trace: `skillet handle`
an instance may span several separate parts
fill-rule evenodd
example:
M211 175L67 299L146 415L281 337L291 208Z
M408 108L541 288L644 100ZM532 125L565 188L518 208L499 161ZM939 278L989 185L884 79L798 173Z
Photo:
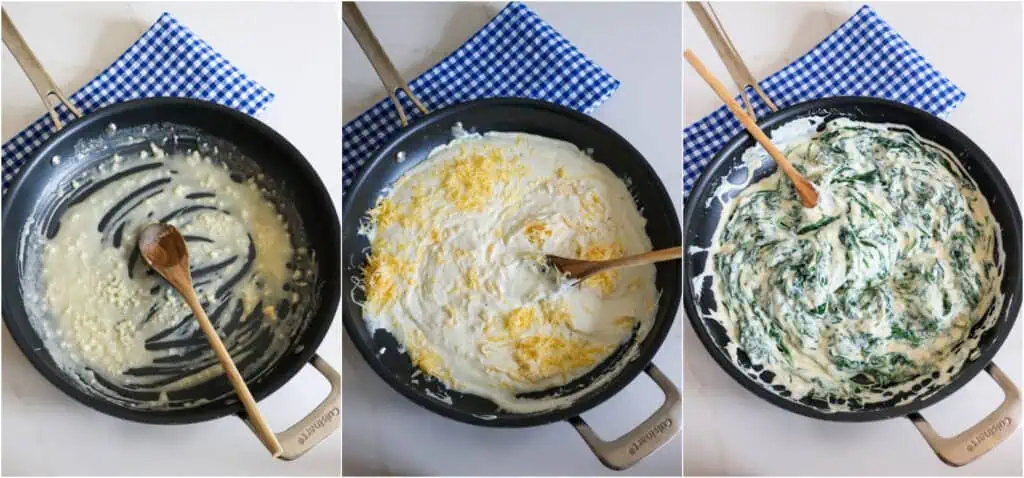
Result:
M52 102L53 98L64 105L76 118L82 118L82 113L63 93L43 68L39 61L16 28L5 10L2 10L2 38L4 43L15 58L36 90L44 104L57 131L62 129L63 125L56 110L57 105Z
M579 415L568 419L601 462L606 466L615 470L623 470L632 466L666 444L681 430L681 396L678 388L652 362L644 370L659 387L665 395L665 400L657 411L632 430L612 441L608 442L601 440L593 430Z
M687 2L687 4L712 43L740 92L749 116L756 119L756 115L747 93L747 87L752 88L773 113L779 109L763 90L742 59L739 53L726 32L722 23L709 2Z
M389 97L396 108L403 127L408 125L408 120L404 110L396 95L396 91L402 90L423 114L428 114L428 110L413 93L392 63L355 3L350 0L342 3L343 13L343 20L377 73L388 92Z
M994 363L990 363L985 369L1001 388L1005 395L1005 399L997 409L969 429L953 437L940 437L923 416L915 412L907 416L914 424L939 458L948 465L956 467L968 464L991 450L1015 432L1020 425L1021 411L1020 390Z
M285 461L295 460L332 434L337 430L341 422L340 409L340 398L341 378L339 373L318 355L314 355L310 362L330 383L331 389L327 397L310 413L298 422L284 431L275 434L283 450L278 458ZM242 419L255 434L257 429L247 416L241 415Z

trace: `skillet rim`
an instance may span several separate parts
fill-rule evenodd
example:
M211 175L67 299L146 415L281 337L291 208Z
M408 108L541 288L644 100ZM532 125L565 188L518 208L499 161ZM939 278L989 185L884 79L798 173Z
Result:
M319 227L327 228L327 235L340 240L340 218L325 184L305 157L296 147L279 133L254 117L218 103L187 97L146 97L111 104L97 109L71 121L44 141L23 164L2 199L0 222L0 230L17 227L19 241L22 225L8 225L8 212L17 199L17 195L32 171L44 166L46 153L64 141L78 141L74 134L85 127L132 110L184 107L195 111L191 114L206 112L226 115L237 127L249 130L278 145L296 167L312 179L313 193L327 202L319 206L334 219ZM25 327L32 329L28 321L12 318L10 302L5 299L1 307L4 325L12 339L26 358L40 374L67 396L101 413L129 421L151 424L188 424L204 422L231 415L244 419L244 406L238 401L228 404L216 401L190 409L161 410L128 408L85 393L63 378L67 375L57 368L51 370L37 353L24 343ZM275 362L272 368L280 368L271 375L249 384L253 397L257 402L279 390L312 360L322 344L336 315L340 297L341 265L327 269L336 271L337 277L324 279L325 284L338 280L339 289L335 293L322 287L320 306L302 335L297 336L296 344L309 339L310 344L297 353L291 351L295 345ZM11 287L20 288L20 277Z
M365 320L352 318L348 307L359 307L350 296L343 297L342 321L349 340L374 372L393 389L409 400L434 413L459 422L486 427L503 428L522 428L543 425L567 420L580 415L606 401L635 380L653 360L668 334L679 313L682 291L677 288L669 297L671 313L657 331L647 336L645 345L638 356L624 366L618 375L596 393L588 394L568 406L534 414L503 417L487 420L451 407L443 406L416 393L409 384L395 379L375 357L374 350L362 340L356 340L359 334L357 327L365 327ZM588 115L555 103L528 98L506 97L491 97L455 103L420 117L396 133L374 152L371 159L343 195L342 217L365 217L365 211L357 213L350 210L353 196L369 194L380 195L380 190L363 191L368 172L392 161L382 153L393 148L425 127L449 119L469 109L507 106L545 110L582 122L599 134L614 138L622 143L635 157L642 160L641 165L651 177L657 179L656 186L669 215L679 225L679 220L675 204L657 173L643 155L627 140L602 122ZM682 243L682 227L675 228L675 242ZM349 281L348 267L342 267L344 280ZM683 277L681 267L678 271L680 282ZM343 249L342 257L347 257Z
M695 306L691 282L691 272L685 257L683 263L683 307L689 323L704 347L721 369L747 390L775 406L807 417L836 422L869 422L901 417L917 412L950 396L970 381L990 363L1007 338L1015 323L1020 310L1022 277L1019 272L1014 276L1004 276L1004 280L1012 280L1011 287L1017 291L1009 300L1006 317L995 322L997 333L984 353L959 371L952 381L924 399L896 406L855 412L846 411L829 413L783 397L764 387L742 372L711 338ZM938 143L951 150L950 143L962 146L973 165L990 173L997 184L995 193L1009 198L1008 205L1010 215L1016 218L1010 229L1002 225L1004 231L1017 238L1010 246L1003 244L1003 248L1016 247L1020 256L1022 222L1019 206L1006 179L984 151L967 136L945 120L920 109L891 100L873 97L835 96L804 101L765 116L757 121L759 127L768 129L811 114L816 110L837 109L854 117L857 108L866 105L897 110L917 116L932 123L943 133L944 141ZM716 178L706 173L718 167L732 156L753 146L754 140L745 130L741 130L722 147L705 167L699 179L684 202L684 238L689 236L686 226L698 210L694 197L702 194Z

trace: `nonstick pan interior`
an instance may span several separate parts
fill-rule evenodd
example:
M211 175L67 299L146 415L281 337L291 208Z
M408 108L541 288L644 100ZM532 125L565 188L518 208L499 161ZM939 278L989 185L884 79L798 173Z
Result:
M626 180L647 221L646 231L655 249L678 246L681 240L678 219L672 201L652 168L630 144L609 128L587 116L560 106L534 100L502 98L475 101L450 107L427 116L403 131L380 150L354 185L346 191L343 215L344 247L344 323L350 338L373 369L396 390L415 402L439 414L464 422L488 426L530 426L562 420L579 414L605 400L629 383L648 364L668 332L677 312L681 277L677 262L660 263L657 267L656 284L660 293L656 322L641 347L640 355L625 367L616 378L580 398L568 408L528 414L516 414L501 410L489 400L448 390L437 381L422 374L414 378L418 370L400 350L393 337L385 332L368 330L361 306L362 292L355 287L353 279L359 275L370 247L366 238L358 234L359 225L384 189L427 156L431 150L452 141L452 129L457 123L470 132L504 131L529 133L569 141L584 150L592 149L595 160L608 166L617 176ZM566 385L563 389L583 387L613 362L608 361L576 382ZM398 152L404 152L405 161L397 162Z
M57 185L66 184L72 177L117 153L128 158L153 143L170 153L198 150L228 164L239 179L252 177L243 165L255 163L267 182L282 190L282 197L292 201L308 245L317 257L315 294L302 300L313 301L304 324L292 339L291 349L267 368L246 378L256 399L261 399L277 389L313 357L331 322L337 306L339 289L339 222L328 193L314 171L296 149L267 126L235 110L206 102L176 98L152 98L108 106L72 123L39 148L3 200L3 236L9 243L3 250L3 302L3 316L11 335L33 365L49 380L73 398L104 413L137 421L157 423L179 423L196 422L242 411L227 380L223 376L171 394L171 401L182 404L165 409L134 408L109 397L84 390L59 368L28 321L19 278L22 272L18 247L13 247L26 223L41 219L32 216L52 202ZM141 391L135 400L156 400L157 393ZM57 164L49 159L55 156L65 159Z
M969 139L946 122L923 111L887 100L857 97L837 97L801 103L765 117L759 124L766 134L795 119L817 116L830 120L842 117L860 121L900 124L911 127L919 134L949 149L962 163L986 196L992 211L1002 228L1002 244L1007 264L1001 288L1006 297L996 325L983 334L977 352L949 383L942 387L926 379L921 384L922 389L916 400L894 407L898 397L851 411L829 412L825 403L808 400L797 402L785 398L790 393L783 386L772 383L772 377L753 365L741 354L739 364L734 363L724 349L729 340L727 333L717 321L702 318L714 305L710 279L694 284L693 279L702 273L707 252L689 252L684 256L684 309L695 331L708 351L724 370L746 388L775 405L810 417L839 421L872 421L906 415L935 403L960 388L988 364L1012 328L1021 304L1021 214L1007 182L985 153ZM717 187L726 179L737 184L745 172L735 170L742 164L742 153L755 145L753 139L743 132L726 144L706 169L685 203L684 228L688 252L708 247L721 217L722 203L711 199ZM756 171L755 181L772 173L773 167ZM696 304L694 287L702 287L701 302Z

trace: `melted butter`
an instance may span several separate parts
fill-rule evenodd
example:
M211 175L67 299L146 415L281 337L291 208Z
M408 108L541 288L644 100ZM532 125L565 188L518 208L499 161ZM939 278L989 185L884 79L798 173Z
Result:
M306 319L309 304L295 305L296 292L309 291L316 259L302 246L303 237L294 237L282 209L270 201L272 193L258 184L256 177L236 181L226 166L201 155L167 155L158 147L132 158L115 157L76 177L60 198L68 207L46 224L29 225L23 241L27 263L24 285L30 318L58 365L82 379L95 391L126 402L139 399L128 394L143 392L154 395L151 403L128 403L132 406L196 405L203 401L168 399L168 392L191 388L219 376L223 373L190 311L178 294L147 266L136 248L138 233L149 223L166 222L178 227L187 240L194 284L199 298L243 374L251 378L267 370L267 365L285 353Z
M362 277L368 326L392 333L421 370L442 381L450 389L483 396L509 411L528 412L565 406L605 380L597 380L589 387L570 396L524 399L518 394L551 390L586 374L624 344L629 347L627 358L618 362L605 376L612 375L636 353L636 346L651 328L657 295L653 265L601 274L578 287L564 287L541 266L544 254L602 259L649 251L652 245L644 230L644 221L623 181L569 143L520 133L490 133L479 135L460 132L452 142L433 151L428 158L397 181L391 190L380 198L362 229L372 246Z
M746 181L724 184L714 194L726 206L709 250L691 249L690 253L708 252L704 273L694 279L695 291L711 276L717 309L709 316L723 324L732 339L728 350L735 361L741 348L754 362L775 374L773 383L786 386L795 401L807 397L826 403L831 410L845 410L876 402L907 402L948 382L975 350L982 332L994 324L1003 301L1000 291L1004 255L997 242L1000 230L977 186L952 154L904 127L854 122L844 119L829 122L821 133L814 132L821 120L813 117L783 126L784 137L773 139L819 192L821 199L815 208L803 209L788 179L779 170L752 185L750 177L768 159L760 146L745 153Z

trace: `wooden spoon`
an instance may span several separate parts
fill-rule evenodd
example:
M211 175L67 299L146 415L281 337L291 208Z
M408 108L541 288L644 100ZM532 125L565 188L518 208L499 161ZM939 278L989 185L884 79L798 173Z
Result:
M163 224L151 224L142 230L139 240L139 249L146 262L178 291L191 309L230 382L243 405L246 413L254 425L257 435L275 459L282 454L282 446L260 412L253 397L226 348L198 301L192 284L186 244L182 235L174 226Z
M573 259L550 255L545 256L548 265L552 267L562 275L573 281L579 282L591 276L607 270L636 266L682 258L682 247L675 247L661 250L652 251L636 255L603 261L592 261L577 259Z
M697 72L708 84L745 128L775 161L793 183L803 205L808 208L816 206L818 199L818 195L813 185L802 176L788 160L781 151L772 144L770 139L757 125L755 120L747 114L739 104L733 99L724 86L705 66L690 49L686 49L683 56Z

